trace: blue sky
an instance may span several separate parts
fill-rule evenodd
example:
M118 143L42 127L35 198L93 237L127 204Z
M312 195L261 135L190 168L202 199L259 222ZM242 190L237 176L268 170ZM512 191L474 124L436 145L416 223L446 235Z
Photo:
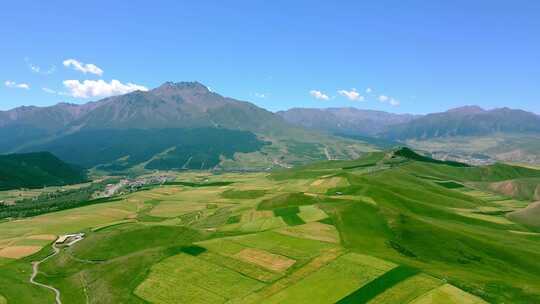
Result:
M61 101L81 103L141 87L152 88L166 81L200 81L222 95L251 101L272 111L295 107L329 107L348 106L397 112L422 113L433 112L468 104L476 104L488 108L508 106L540 113L540 1L461 1L280 1L36 1L5 1L0 8L0 109L4 110L22 105L51 105Z

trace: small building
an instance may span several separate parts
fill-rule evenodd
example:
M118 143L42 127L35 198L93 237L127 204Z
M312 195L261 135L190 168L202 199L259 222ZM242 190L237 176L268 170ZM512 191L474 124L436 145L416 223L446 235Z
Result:
M70 246L75 243L83 239L85 235L84 233L77 233L75 234L68 234L59 236L55 243L56 244L58 245L65 244L68 246Z

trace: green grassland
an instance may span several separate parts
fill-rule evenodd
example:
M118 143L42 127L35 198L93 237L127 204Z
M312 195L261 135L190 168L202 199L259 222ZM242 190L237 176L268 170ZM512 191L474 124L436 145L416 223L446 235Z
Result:
M262 173L231 173L189 172L179 173L175 182L120 196L117 200L20 219L0 222L0 303L42 303L55 301L50 290L30 284L31 262L40 260L52 252L51 244L55 237L66 233L85 232L85 238L71 247L61 247L59 253L40 264L36 281L55 287L60 291L63 303L371 303L540 303L540 234L533 227L514 220L510 214L532 208L521 192L501 193L489 185L496 183L533 181L540 177L540 171L503 164L481 167L467 167L412 156L408 153L373 152L353 161L326 161L289 169Z

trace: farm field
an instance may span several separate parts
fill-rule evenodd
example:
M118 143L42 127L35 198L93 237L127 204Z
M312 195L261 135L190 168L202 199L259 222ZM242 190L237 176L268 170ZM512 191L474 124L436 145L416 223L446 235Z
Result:
M177 173L176 181L116 197L107 202L30 217L0 222L0 303L55 303L52 290L28 283L32 272L32 262L42 260L53 252L53 243L59 235L82 232L85 238L71 246L57 245L59 253L44 260L39 266L35 281L60 290L62 303L404 303L418 304L431 303L540 303L540 232L533 222L537 206L534 202L492 191L483 184L540 178L540 170L497 164L487 167L459 167L449 163L439 163L401 153L397 155L391 151L369 153L355 161L327 161L285 170L260 173L225 173L191 172Z

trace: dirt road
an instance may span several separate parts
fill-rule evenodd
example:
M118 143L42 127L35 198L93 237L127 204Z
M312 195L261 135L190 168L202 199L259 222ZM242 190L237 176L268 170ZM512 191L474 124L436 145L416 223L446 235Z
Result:
M39 271L39 265L43 262L56 255L60 252L60 249L56 247L54 243L53 243L52 247L54 251L54 252L43 259L39 261L32 262L32 266L33 270L32 274L29 280L30 283L51 290L55 293L55 300L56 304L60 304L62 303L60 297L60 291L57 289L51 286L40 283L35 281L35 277L36 277Z

